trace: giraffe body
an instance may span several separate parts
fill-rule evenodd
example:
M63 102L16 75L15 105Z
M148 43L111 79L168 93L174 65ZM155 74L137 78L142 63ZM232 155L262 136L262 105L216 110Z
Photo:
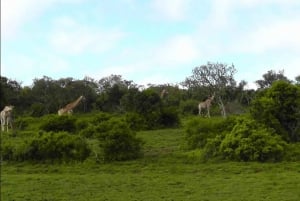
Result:
M5 131L5 126L6 128L7 133L10 126L11 130L13 128L12 123L12 111L14 106L5 106L3 110L1 112L1 130L4 131Z
M208 98L204 101L199 103L198 107L199 111L199 115L201 115L201 111L202 109L206 109L207 111L207 117L210 117L210 112L211 102L213 101L214 97L214 95Z

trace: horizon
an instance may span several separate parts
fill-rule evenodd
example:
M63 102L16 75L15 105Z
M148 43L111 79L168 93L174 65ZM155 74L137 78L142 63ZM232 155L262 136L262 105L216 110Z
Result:
M205 65L209 62L222 63L235 66L237 72L234 77L237 82L245 80L250 88L256 87L254 83L270 70L278 71L283 70L286 77L293 81L300 73L300 44L300 0L251 0L226 0L222 1L214 0L199 1L195 0L150 0L146 1L128 0L117 0L106 2L91 0L38 0L16 1L2 0L1 5L1 58L1 76L21 82L23 86L33 85L33 80L47 76L55 80L69 77L80 80L87 76L97 80L112 75L121 75L123 79L130 80L139 85L156 84L178 84L193 74L192 70L197 66Z

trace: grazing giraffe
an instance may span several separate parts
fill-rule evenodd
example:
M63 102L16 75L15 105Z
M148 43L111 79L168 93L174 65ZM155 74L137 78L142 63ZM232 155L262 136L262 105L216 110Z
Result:
M15 106L5 106L3 110L1 112L1 130L4 131L5 131L5 124L6 126L6 130L8 133L8 129L10 125L11 129L13 128L12 123L12 111L14 107Z
M203 109L207 109L207 116L210 117L210 112L211 102L213 101L215 94L214 95L206 99L204 102L200 102L198 106L199 111L199 115L201 115L201 110Z
M72 102L68 104L64 107L58 110L58 115L60 116L66 114L71 115L73 113L73 109L82 101L80 100L84 100L85 99L84 96L80 96L79 98Z

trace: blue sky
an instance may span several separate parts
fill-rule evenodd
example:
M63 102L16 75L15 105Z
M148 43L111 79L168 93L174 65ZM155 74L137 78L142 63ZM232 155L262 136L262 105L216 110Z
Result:
M292 80L300 73L300 0L149 0L14 0L1 0L1 75L21 82L25 85L31 85L34 78L41 78L45 75L55 79L70 77L81 79L88 76L98 80L112 74L120 75L127 80L132 80L136 83L145 85L149 83L154 84L179 83L192 74L192 68L211 62L225 63L229 65L234 64L237 70L235 77L237 81L246 80L250 87L254 87L254 81L259 79L269 70L284 70L285 75Z

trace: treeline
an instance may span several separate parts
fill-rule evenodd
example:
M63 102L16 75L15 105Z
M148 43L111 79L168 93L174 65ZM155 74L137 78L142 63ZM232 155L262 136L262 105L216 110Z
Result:
M20 82L1 76L0 96L1 94L0 107L2 108L6 105L15 105L15 114L25 115L29 115L37 117L53 113L57 113L58 109L71 102L83 94L86 100L74 110L77 112L82 112L100 111L114 113L136 112L141 113L147 113L150 111L156 110L162 106L175 109L182 114L196 114L198 103L214 93L216 95L213 113L218 116L221 112L224 116L228 113L240 113L244 111L250 103L257 91L266 88L270 87L273 82L279 80L283 80L296 85L300 80L300 76L296 77L296 82L287 79L282 72L269 71L263 75L263 79L256 81L259 90L246 89L247 81L242 81L238 84L234 78L235 69L233 65L229 66L217 63L209 63L193 69L192 75L179 84L152 85L144 86L138 85L131 81L123 79L121 75L113 75L96 80L92 78L87 77L82 80L76 80L72 78L63 78L56 80L46 76L42 78L33 80L33 85L22 87ZM166 92L162 96L162 91Z
M140 86L132 81L124 79L119 75L112 75L98 80L88 77L81 80L77 80L73 78L63 78L56 80L46 76L39 79L34 79L32 85L22 87L20 82L1 76L0 96L1 94L0 107L2 108L6 105L15 105L14 113L20 115L28 115L37 117L53 113L57 113L58 109L73 101L83 94L85 101L75 108L75 112L82 113L86 112L99 111L114 113L123 113L130 112L147 113L165 108L175 110L181 114L196 114L198 103L214 93L216 96L212 113L216 115L222 114L224 116L231 113L240 113L245 110L259 89L269 88L273 82L277 80L283 80L296 85L299 83L299 75L294 82L287 79L282 72L269 71L263 75L262 79L257 81L258 90L246 89L247 81L242 81L238 84L234 78L235 69L233 65L229 66L225 64L213 63L208 63L193 69L192 75L179 84L172 84ZM163 90L166 93L162 94Z

